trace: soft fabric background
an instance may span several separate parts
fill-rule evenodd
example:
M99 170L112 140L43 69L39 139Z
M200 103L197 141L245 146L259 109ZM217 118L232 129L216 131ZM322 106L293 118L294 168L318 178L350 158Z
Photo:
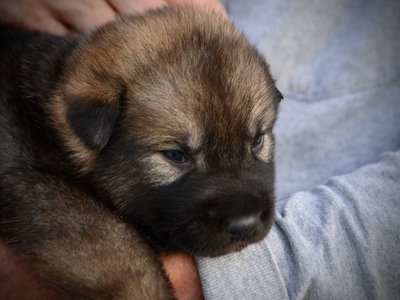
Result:
M267 59L278 86L284 95L276 128L277 194L278 201L277 220L271 234L262 243L249 247L242 252L215 259L198 259L206 298L211 299L400 299L400 169L400 117L400 1L336 0L310 0L292 1L288 0L242 1L224 1L230 15Z

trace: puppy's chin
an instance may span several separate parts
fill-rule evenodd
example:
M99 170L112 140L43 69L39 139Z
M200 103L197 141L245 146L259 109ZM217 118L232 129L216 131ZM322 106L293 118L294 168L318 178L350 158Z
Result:
M255 243L259 242L266 236L270 229L265 227L261 230L251 237L245 240L236 240L224 233L220 234L214 234L213 238L211 238L212 232L210 235L198 236L193 238L192 242L188 241L184 241L181 243L177 242L166 246L170 248L174 246L173 244L176 244L176 249L189 253L196 256L209 257L215 257L224 255L242 250L248 246Z

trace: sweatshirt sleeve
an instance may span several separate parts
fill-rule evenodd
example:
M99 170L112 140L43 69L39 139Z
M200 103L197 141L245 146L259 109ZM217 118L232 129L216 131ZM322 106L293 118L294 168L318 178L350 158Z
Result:
M217 258L197 258L198 266L206 299L397 299L400 294L400 149L396 152L388 152L382 155L379 162L363 167L352 173L334 177L322 185L309 191L299 192L277 203L276 221L269 235L262 242L248 247L240 252Z

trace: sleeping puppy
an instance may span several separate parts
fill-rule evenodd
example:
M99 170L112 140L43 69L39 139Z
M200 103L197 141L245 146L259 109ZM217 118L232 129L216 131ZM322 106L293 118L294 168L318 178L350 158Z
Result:
M194 255L216 256L239 250L264 238L272 223L274 212L274 139L272 131L281 97L263 59L231 23L215 16L180 8L154 11L143 16L123 18L90 34L64 38L1 26L0 73L0 236L68 299L173 299L173 293L158 258L158 250L164 248L184 251Z

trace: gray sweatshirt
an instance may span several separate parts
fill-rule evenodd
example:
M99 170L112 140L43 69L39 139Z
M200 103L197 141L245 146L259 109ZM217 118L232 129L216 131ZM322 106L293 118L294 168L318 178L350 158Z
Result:
M277 203L276 222L265 240L240 252L214 259L199 258L197 261L206 299L400 299L400 0L308 0L292 1L288 0L242 1L227 0L225 4L231 16L267 59L278 86L284 95L275 132L277 140L276 158L277 162Z

